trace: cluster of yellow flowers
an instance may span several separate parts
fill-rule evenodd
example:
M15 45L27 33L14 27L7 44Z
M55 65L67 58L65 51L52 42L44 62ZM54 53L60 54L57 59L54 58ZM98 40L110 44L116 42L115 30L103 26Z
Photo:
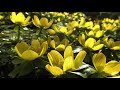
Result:
M61 21L59 19L57 23L56 23L54 19L51 19L49 22L48 18L44 17L40 18L36 15L32 18L32 22L36 27L41 28L39 27L44 27L44 28L51 36L54 35L54 38L51 38L49 35L47 40L43 42L41 42L38 40L32 40L31 45L27 44L26 42L22 42L18 43L15 47L15 49L19 56L25 60L26 60L30 61L40 57L46 53L49 46L50 47L53 49L55 49L47 53L47 55L49 62L45 67L49 72L55 76L59 76L66 73L66 71L74 71L78 69L82 64L85 58L87 53L86 48L94 52L94 51L98 51L98 52L93 54L92 58L92 62L97 72L102 73L104 73L103 72L107 74L107 76L113 76L119 73L120 71L120 62L116 61L117 60L112 60L108 62L106 62L106 56L102 53L102 49L103 47L107 47L112 50L120 50L120 41L115 41L114 39L110 38L109 40L105 33L108 30L113 31L117 30L120 26L119 27L120 20L117 20L106 18L102 20L96 21L86 20L86 19L83 14L84 13L76 13L70 14L65 12L61 13L55 12L50 12L47 14L50 14L57 17L57 16L61 16L68 19L68 23L67 21L66 24L61 25L57 24ZM72 47L68 39L66 38L65 38L62 40L59 39L61 38L57 36L57 33L61 33L69 37L70 36L72 35L75 30L77 30L76 28L80 29L78 30L85 29L84 32L85 33L79 33L79 36L76 37L79 43L82 47L82 50L78 52L78 53L75 58L74 55ZM31 18L31 16L27 16L27 19L22 12L21 12L17 14L14 12L12 12L10 18L13 23L19 24L23 26L26 26L31 24L30 20ZM59 52L64 52L64 55L63 55Z
M120 20L117 19L117 20L106 18L102 21L102 28L106 30L109 30L114 31L118 29L119 27Z

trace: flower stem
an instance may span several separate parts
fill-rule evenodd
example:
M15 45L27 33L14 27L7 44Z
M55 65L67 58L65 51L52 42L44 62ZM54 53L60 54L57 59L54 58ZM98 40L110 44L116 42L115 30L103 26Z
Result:
M31 37L30 32L30 27L29 29L29 33L28 36L30 41L31 39L31 38L30 35Z
M41 30L43 29L39 28L39 32L37 37L38 39L41 35Z
M21 40L20 39L20 26L18 26L18 36L17 41Z

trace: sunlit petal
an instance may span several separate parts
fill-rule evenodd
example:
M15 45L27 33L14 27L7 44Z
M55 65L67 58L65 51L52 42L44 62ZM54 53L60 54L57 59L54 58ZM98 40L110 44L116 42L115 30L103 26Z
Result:
M75 63L74 61L75 67L76 69L81 65L86 55L86 51L80 51L77 55L75 59Z
M104 54L100 52L98 53L93 55L92 61L94 66L98 72L100 72L104 69L106 62L106 58Z
M61 68L54 66L50 66L48 63L45 67L51 74L55 76L59 76L63 74L63 70Z

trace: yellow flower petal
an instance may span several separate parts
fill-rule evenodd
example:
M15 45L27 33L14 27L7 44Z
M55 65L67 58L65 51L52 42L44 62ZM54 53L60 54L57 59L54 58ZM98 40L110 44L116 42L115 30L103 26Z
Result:
M73 21L69 24L71 24L71 28L77 27L78 26L78 22L77 21Z
M47 41L46 41L42 43L40 47L41 48L37 50L40 50L37 52L40 52L39 57L44 54L47 50L48 49L48 45Z
M40 53L39 51L40 49L40 44L39 40L32 40L31 45L33 47L35 51L35 52Z
M55 76L59 76L63 74L63 70L61 68L54 66L50 66L48 63L45 67L51 74Z
M20 24L22 24L22 26L26 26L30 24L29 20L30 20L31 17L29 15L24 22Z
M53 39L50 43L50 46L53 48L57 47L56 46L55 41Z
M85 42L85 47L92 48L96 42L97 41L93 38L88 38Z
M60 32L63 33L65 33L66 35L67 31L67 28L63 26L60 28Z
M31 50L27 50L22 53L22 58L25 60L31 61L37 58L38 58L38 54L35 52Z
M42 26L46 26L48 23L48 19L44 17L40 19L40 22Z
M91 21L87 22L86 21L85 26L86 28L91 29L93 28L93 22Z
M94 36L94 32L92 31L91 31L87 34L89 37L93 37Z
M53 24L52 27L55 31L55 32L59 32L57 25Z
M48 24L48 19L44 17L40 19L40 22L42 26L47 27L47 28L51 26L53 22L53 20L51 20Z
M33 24L37 27L40 27L41 26L39 18L35 15L34 14L34 19L32 19Z
M15 47L15 49L19 56L21 57L23 52L27 50L30 46L25 42L20 42L22 43L18 43Z
M106 65L103 71L108 74L113 76L114 75L119 73L120 71L120 63L114 60L110 61L106 64Z
M1 21L4 17L5 16L0 15L0 19Z
M73 55L72 47L71 46L67 46L64 52L64 58L66 58L70 56L72 56L74 59L74 53Z
M103 29L102 31L97 31L96 35L94 36L97 38L101 37L104 33Z
M120 46L115 46L109 49L116 50L120 50Z
M48 28L52 25L53 21L54 20L50 20L50 21L47 25Z
M79 67L82 63L86 55L86 51L80 51L77 55L75 59L75 63L74 61L75 67L76 69L79 68Z
M74 68L74 60L73 56L71 56L67 57L64 61L63 67L63 71L73 70Z
M31 17L32 16L28 16L25 20L25 22L29 22L29 21Z
M80 36L79 34L78 40L81 45L84 46L85 42L85 35L83 34Z
M61 44L59 44L55 49L58 51L64 51L65 49L65 45Z
M11 21L14 23L15 23L16 19L16 12L12 12L10 16Z
M95 31L101 30L100 29L100 25L96 25L91 29Z
M65 33L67 35L73 34L71 33L75 30L73 29L68 29L70 30Z
M24 22L25 18L24 14L21 12L20 11L17 15L16 22Z
M106 62L106 58L104 54L99 52L99 53L93 55L92 61L94 66L98 72L104 71L102 70L104 69Z
M85 22L85 18L84 17L81 17L80 21L81 19L79 26L83 26Z
M49 61L52 66L57 66L61 68L63 65L64 60L62 56L58 51L52 50L53 51L49 52L47 56L48 56Z
M110 38L108 41L108 47L111 48L114 46L114 39Z
M52 29L48 29L47 31L52 35L54 35L56 32Z
M99 50L104 46L104 44L100 44L96 46L95 46L92 48L94 51Z
M100 40L98 40L95 44L95 46L99 45L100 44Z

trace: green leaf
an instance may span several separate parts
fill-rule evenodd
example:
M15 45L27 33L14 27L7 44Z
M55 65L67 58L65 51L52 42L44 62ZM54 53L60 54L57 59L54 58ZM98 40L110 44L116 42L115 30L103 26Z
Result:
M22 68L21 65L16 67L15 68L15 69L8 74L9 77L13 78L17 77L15 76L18 75Z
M36 32L37 36L40 32L40 29L37 29Z
M80 72L70 72L70 73L80 76L84 78L87 78L87 74L85 72L84 74Z
M41 68L41 69L45 69L45 66L49 63L47 61L43 60L36 59L35 61L34 59L34 62L35 66Z
M18 77L26 75L33 71L34 67L33 62L26 62L22 63L20 65L16 66L14 70L8 74L8 76L14 78L18 75Z
M20 27L20 31L24 33L25 29L24 31L23 27Z
M27 62L23 64L22 67L22 68L18 76L23 76L28 74L34 70L34 66L32 62Z
M99 73L95 73L93 74L88 77L89 78L107 78L105 76Z
M24 60L16 59L11 61L13 62L11 63L16 64L20 64L24 62Z
M17 33L18 33L19 26L15 26L13 30Z

